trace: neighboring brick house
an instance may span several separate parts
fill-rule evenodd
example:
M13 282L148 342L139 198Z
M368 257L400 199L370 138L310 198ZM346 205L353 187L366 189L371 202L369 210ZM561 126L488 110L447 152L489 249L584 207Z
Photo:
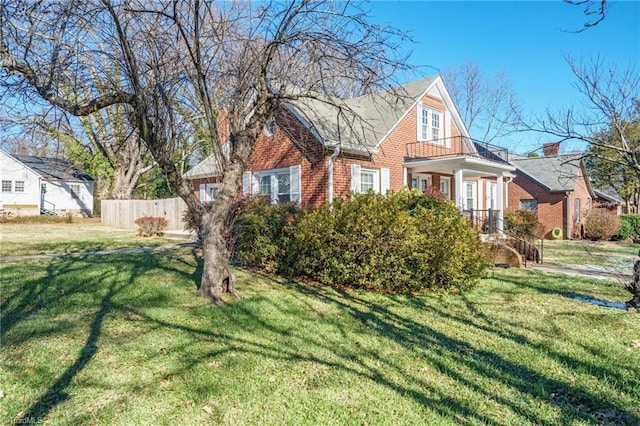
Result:
M583 155L577 154L557 155L557 147L545 146L545 156L529 158L511 158L510 162L517 168L516 176L509 185L508 192L508 204L511 209L524 209L536 211L539 221L543 228L543 236L550 238L552 230L556 227L562 229L563 238L581 238L585 213L595 206L594 200L599 199L589 181L586 169L582 159Z
M268 196L274 202L292 201L308 206L319 206L338 198L348 198L351 192L361 193L370 190L384 194L389 190L396 191L409 186L424 189L433 186L455 202L458 207L484 227L490 222L496 226L491 229L501 230L506 194L506 182L514 177L515 167L509 164L507 150L472 141L441 77L436 76L407 84L393 90L341 101L323 102L317 99L307 99L284 105L256 142L249 166L243 177L243 194ZM209 157L184 175L190 179L201 200L207 201L214 197L219 176L213 157Z

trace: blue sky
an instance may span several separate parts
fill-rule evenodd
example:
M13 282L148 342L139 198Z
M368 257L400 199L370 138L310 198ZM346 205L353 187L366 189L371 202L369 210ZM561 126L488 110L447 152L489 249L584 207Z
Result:
M579 34L565 31L580 28L586 20L582 8L557 1L493 1L375 1L370 4L372 18L376 21L384 22L409 33L416 44L407 47L414 50L410 60L412 65L424 66L420 73L426 76L436 74L441 70L458 66L470 58L488 75L503 70L511 81L525 112L529 116L542 115L547 108L554 110L564 106L579 105L581 97L572 86L574 79L563 57L567 54L588 60L599 56L608 63L637 64L640 58L640 1L624 1L612 3L604 22ZM520 153L538 148L550 139L545 134L514 134L498 143ZM576 145L565 144L564 150L580 148Z

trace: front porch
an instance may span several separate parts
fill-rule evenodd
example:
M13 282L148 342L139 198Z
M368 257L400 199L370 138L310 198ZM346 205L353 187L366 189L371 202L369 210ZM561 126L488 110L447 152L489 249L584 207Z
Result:
M504 213L507 197L507 184L514 176L515 168L508 163L508 150L464 137L455 137L440 141L407 143L404 165L405 185L421 189L431 186L448 196L465 216L484 233L502 233L504 228Z

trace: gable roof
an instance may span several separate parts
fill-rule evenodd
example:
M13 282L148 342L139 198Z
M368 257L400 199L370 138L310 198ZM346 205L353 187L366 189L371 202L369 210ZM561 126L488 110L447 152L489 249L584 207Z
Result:
M592 196L595 194L587 176L581 154L566 154L564 155L535 157L527 158L515 158L510 161L517 169L542 186L550 192L563 192L574 191L580 168L585 179L588 190Z
M343 100L318 96L317 98L304 98L288 102L291 110L314 134L322 142L327 145L362 151L374 152L389 134L398 124L434 86L438 90L447 109L451 114L452 120L464 136L469 137L468 132L440 76L434 76L412 82L390 89L358 97Z
M203 160L198 163L193 167L184 173L183 177L189 179L195 179L211 177L218 176L222 176L222 172L220 170L216 155L210 155Z
M604 200L618 205L622 205L624 203L621 196L617 192L614 188L607 184L606 186L598 188L594 188L594 192L597 197Z
M24 164L38 174L44 179L50 180L69 181L80 181L86 182L94 180L90 176L75 166L68 160L56 158L19 155L13 155L12 157Z

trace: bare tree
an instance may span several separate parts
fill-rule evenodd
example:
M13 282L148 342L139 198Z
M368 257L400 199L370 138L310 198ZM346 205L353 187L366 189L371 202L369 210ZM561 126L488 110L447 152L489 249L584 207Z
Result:
M583 7L583 12L587 20L580 29L571 30L570 32L579 33L596 26L605 19L607 13L610 5L606 0L564 0L564 2L573 5Z
M600 57L590 61L576 61L567 55L566 60L576 79L574 86L581 96L582 108L570 107L559 112L547 111L546 115L535 123L523 126L527 130L532 130L554 136L559 141L575 141L586 142L589 146L603 148L598 150L591 150L595 156L602 155L604 161L617 163L625 166L626 170L640 177L640 147L635 129L640 118L640 108L638 108L638 100L640 96L640 75L633 64L623 67L616 64L606 65Z
M469 131L478 139L485 142L491 142L497 138L509 135L516 130L518 122L518 116L521 109L518 99L507 76L502 72L497 73L494 78L488 77L473 60L469 59L458 67L445 70L443 74L454 102L458 107L462 118Z
M38 97L73 115L86 116L113 105L123 105L127 116L171 185L184 200L190 213L198 225L204 248L204 265L199 294L222 305L225 290L235 294L232 274L228 267L229 254L225 239L225 224L234 211L234 201L256 140L265 125L284 103L309 98L330 103L341 103L333 97L331 79L357 81L360 94L389 87L398 71L406 68L404 59L396 56L401 50L395 44L405 40L399 32L367 23L366 12L351 2L234 3L206 1L120 2L83 0L46 4L12 3L2 10L2 44L0 48L4 87L15 95ZM201 129L200 134L210 139L209 145L217 160L223 179L218 195L212 203L201 203L174 163L175 150L185 129L192 128L195 121ZM89 67L89 63L101 64L100 68Z

